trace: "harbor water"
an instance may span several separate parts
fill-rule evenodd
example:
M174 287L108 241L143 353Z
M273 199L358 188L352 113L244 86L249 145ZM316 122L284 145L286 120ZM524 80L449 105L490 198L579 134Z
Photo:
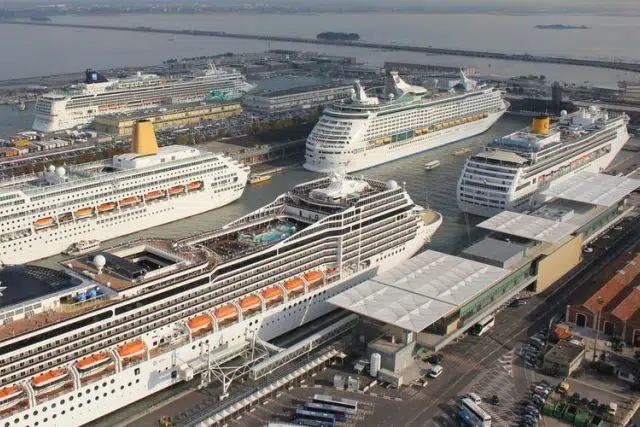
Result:
M405 186L415 203L436 210L444 216L443 225L433 238L430 248L449 253L457 253L484 234L473 226L483 219L463 214L458 211L455 194L458 179L466 157L452 155L455 150L465 147L471 148L472 152L479 151L490 140L518 129L528 124L528 119L518 117L504 116L490 130L478 136L359 172L354 175L363 175L385 181L392 179ZM210 212L103 243L104 247L141 238L157 237L170 239L181 238L218 228L268 203L297 184L318 178L323 175L304 170L300 165L274 175L270 180L260 184L247 186L241 199L229 205ZM52 266L63 257L58 256L36 262L41 265ZM441 166L426 172L424 164L436 159L441 161Z

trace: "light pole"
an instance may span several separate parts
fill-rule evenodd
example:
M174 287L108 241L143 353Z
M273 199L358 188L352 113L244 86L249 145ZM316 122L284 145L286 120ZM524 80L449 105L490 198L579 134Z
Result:
M600 323L602 307L604 303L603 299L599 296L598 296L596 302L597 300L598 307L598 311L596 315L596 323L595 327L596 329L596 334L594 343L593 362L597 361L596 360L597 347L598 343L599 333L599 323Z

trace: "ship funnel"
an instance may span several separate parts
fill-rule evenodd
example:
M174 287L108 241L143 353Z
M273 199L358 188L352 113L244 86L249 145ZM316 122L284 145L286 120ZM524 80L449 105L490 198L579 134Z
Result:
M132 145L131 149L133 153L145 155L158 153L158 146L155 135L153 123L150 120L144 119L136 122L133 129Z
M550 127L550 118L546 115L541 115L543 116L538 116L533 119L531 128L533 132L539 134L545 134L549 131Z

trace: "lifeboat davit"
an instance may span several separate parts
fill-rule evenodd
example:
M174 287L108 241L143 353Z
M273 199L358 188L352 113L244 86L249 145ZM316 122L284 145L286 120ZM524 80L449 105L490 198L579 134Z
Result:
M231 305L226 305L216 309L214 312L215 317L220 321L223 321L237 318L238 314L235 306L230 304Z
M120 206L126 206L134 204L138 202L138 197L134 196L130 197L128 197L123 199L119 201Z
M153 200L164 196L164 192L162 191L153 191L151 192L146 194L146 196L145 196L147 200Z
M313 284L314 284L323 279L323 273L317 270L313 270L315 271L311 271L304 274L304 278L306 279L308 283Z
M198 181L194 182L192 182L187 185L188 190L191 191L197 190L201 188L202 186L202 182Z
M142 340L135 340L124 344L118 347L117 351L119 356L122 358L128 358L138 356L145 353L146 347Z
M169 189L169 194L171 195L175 195L180 194L184 192L184 186L176 186Z
M98 206L98 211L101 212L105 212L113 210L115 207L115 203L109 202L108 203L104 203Z
M107 352L102 352L100 353L96 353L81 359L76 362L76 366L78 370L82 373L98 370L98 368L105 368L112 362Z
M33 386L36 390L40 390L44 388L53 388L54 385L58 387L62 385L63 380L69 376L69 374L67 370L60 368L56 368L41 374L34 376L31 381Z
M243 312L261 308L261 298L256 295L250 295L240 300L240 306Z
M187 325L193 334L194 333L203 329L207 329L211 327L212 323L212 319L206 314L201 314L191 318L187 321Z
M93 208L84 208L77 210L74 214L76 218L82 218L90 216L93 214Z
M281 298L283 293L280 287L275 286L266 289L262 291L262 295L267 302L273 301Z
M24 391L16 386L10 385L12 386L7 386L0 389L0 411L8 409L18 404L21 399L18 398L23 395Z
M53 218L51 217L43 217L33 222L34 226L39 227L47 227L53 225Z
M295 292L300 291L304 289L304 283L302 279L298 278L294 278L285 282L284 285L288 292Z

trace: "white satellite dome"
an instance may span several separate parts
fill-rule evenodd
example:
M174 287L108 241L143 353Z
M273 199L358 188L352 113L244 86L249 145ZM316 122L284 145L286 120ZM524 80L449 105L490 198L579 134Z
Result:
M48 168L48 171L52 173L55 172L56 168L54 165L50 165Z
M102 255L96 255L93 259L93 264L95 265L99 272L103 269L102 268L106 265L106 258Z
M561 110L560 112L560 116L563 117L564 117L568 115L568 112L565 110Z
M386 185L388 189L394 189L398 188L399 185L398 184L395 180L390 180L386 182Z
M55 171L56 175L61 178L65 176L66 172L65 168L63 167L57 167Z
M597 109L596 107L592 105L593 106L590 106L588 110L589 110L589 112L593 114L594 113L596 113Z

